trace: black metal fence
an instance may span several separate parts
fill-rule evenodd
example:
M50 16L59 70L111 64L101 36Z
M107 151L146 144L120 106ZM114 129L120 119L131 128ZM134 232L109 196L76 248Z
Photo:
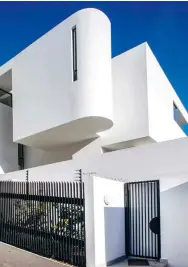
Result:
M160 228L160 198L159 181L152 181L138 182L125 184L125 189L126 203L125 207L126 229L126 252L127 256L131 256L149 258L154 258L159 259L161 256Z
M70 264L83 267L86 265L85 242L85 210L84 183L74 182L18 182L2 181L0 184L0 241L10 244L46 257L54 258L58 260L66 262Z

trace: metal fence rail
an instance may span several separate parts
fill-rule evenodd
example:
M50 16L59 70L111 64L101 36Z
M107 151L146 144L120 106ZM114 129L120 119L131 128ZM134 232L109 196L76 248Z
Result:
M71 182L67 183L59 182L4 182L0 182L0 240L7 243L38 254L47 257L51 257L74 265L83 267L86 265L85 244L85 210L84 187L84 183Z

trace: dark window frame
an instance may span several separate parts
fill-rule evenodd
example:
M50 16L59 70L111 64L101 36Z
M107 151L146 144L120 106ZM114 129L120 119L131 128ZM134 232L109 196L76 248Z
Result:
M73 28L72 26L72 65L73 77L73 81L76 81L78 79L77 62L77 29L75 25Z
M177 118L178 120L177 116L178 118L178 112L179 110L175 102L173 100L173 116L175 121L177 122Z
M18 144L18 165L19 165L21 170L24 169L24 145L20 144Z

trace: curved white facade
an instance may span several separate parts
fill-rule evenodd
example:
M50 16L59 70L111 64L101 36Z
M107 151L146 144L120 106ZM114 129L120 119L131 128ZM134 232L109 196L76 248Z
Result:
M112 93L111 70L111 27L109 19L101 11L94 9L85 9L76 13L54 28L23 51L13 59L12 69L13 91L13 105L14 141L27 145L42 148L50 148L80 141L96 137L97 133L109 129L112 125ZM76 26L77 35L77 72L78 78L75 82L73 79L72 28Z

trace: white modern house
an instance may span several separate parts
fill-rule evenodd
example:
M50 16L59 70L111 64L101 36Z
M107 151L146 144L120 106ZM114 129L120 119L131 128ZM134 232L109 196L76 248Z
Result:
M185 203L188 201L188 140L181 126L188 123L188 116L187 112L147 43L141 44L111 59L111 24L106 15L97 9L84 9L74 14L58 25L2 66L0 68L0 176L0 180L24 181L29 170L29 181L75 181L74 171L81 168L85 184L86 214L86 258L87 266L105 266L112 263L116 260L126 256L124 183L160 180L161 222L161 257L167 259L171 267L187 267L188 257L187 249L188 245L188 215ZM113 229L116 221L116 230ZM151 186L150 190L156 190Z

